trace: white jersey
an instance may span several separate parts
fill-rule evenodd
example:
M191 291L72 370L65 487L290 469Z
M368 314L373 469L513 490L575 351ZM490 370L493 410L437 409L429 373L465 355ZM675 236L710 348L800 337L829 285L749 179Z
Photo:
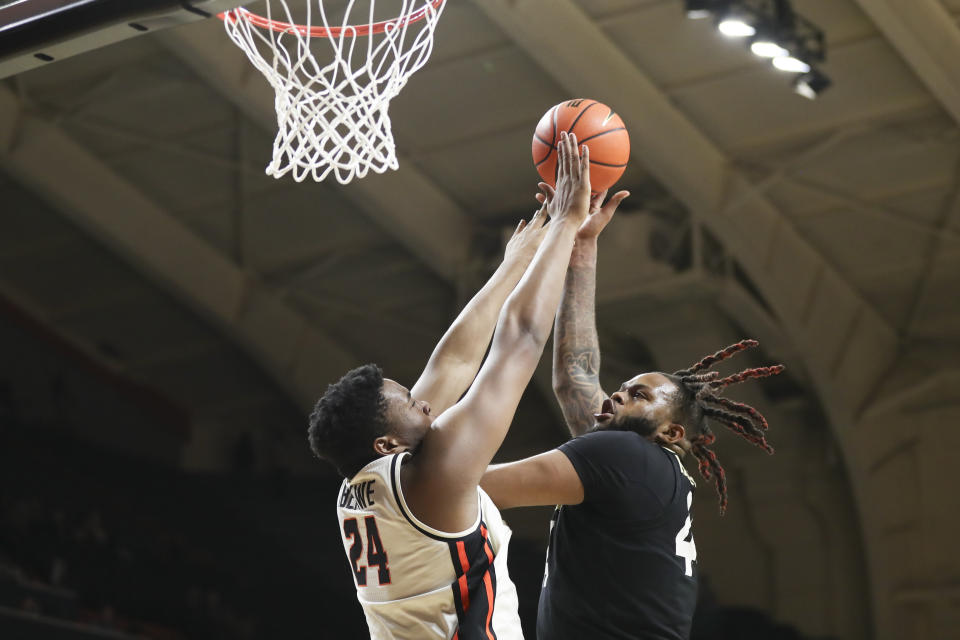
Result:
M473 640L509 640L522 639L516 590L508 575L507 548L511 533L490 498L478 487L478 515L473 527L458 533L445 533L432 528L418 520L406 505L400 483L400 467L407 452L376 459L342 484L337 509L346 555L355 580L358 599L364 611L372 640Z

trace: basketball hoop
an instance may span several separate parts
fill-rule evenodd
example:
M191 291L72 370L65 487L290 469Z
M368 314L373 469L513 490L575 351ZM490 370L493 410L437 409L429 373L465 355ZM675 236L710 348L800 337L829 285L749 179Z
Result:
M433 32L447 0L402 0L397 18L375 21L375 0L370 0L367 21L353 26L347 22L357 0L348 0L341 24L331 26L321 0L307 0L304 24L296 23L286 0L266 0L266 17L239 8L220 14L228 34L274 87L278 130L267 174L279 178L291 171L297 183L309 176L320 182L332 171L341 185L365 176L371 169L378 174L398 167L388 108L390 101L403 89L409 77L427 62L433 47ZM317 60L310 44L315 40L329 43L333 59L325 65ZM272 19L276 8L284 21ZM356 43L359 37L367 38L363 46Z

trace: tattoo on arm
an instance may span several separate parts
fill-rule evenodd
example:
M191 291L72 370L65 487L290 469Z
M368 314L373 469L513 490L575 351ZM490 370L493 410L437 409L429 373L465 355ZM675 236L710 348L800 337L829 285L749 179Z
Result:
M597 412L606 396L599 385L600 352L595 323L595 265L571 265L567 274L562 301L556 320L554 339L554 384L558 401L572 435L576 436L586 432L594 423L593 413Z
M594 421L594 413L598 411L607 395L601 390L598 378L599 370L599 352L591 348L586 350L563 353L563 364L569 384L558 397L566 421L573 436L580 435L589 429Z

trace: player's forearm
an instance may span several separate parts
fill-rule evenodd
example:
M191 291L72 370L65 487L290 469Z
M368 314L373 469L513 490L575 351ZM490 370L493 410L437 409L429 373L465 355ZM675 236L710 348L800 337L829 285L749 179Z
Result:
M560 306L555 323L553 365L553 385L555 394L572 435L577 436L588 430L594 421L593 415L600 407L605 397L599 382L600 353L595 321L595 299L597 244L595 239L584 241L578 240L573 252L564 285Z
M430 359L430 364L441 361L461 364L472 369L471 381L479 368L496 324L497 319L505 301L524 273L527 263L523 259L515 258L503 261L495 272L487 282L464 307L456 319L438 343Z
M562 291L562 282L569 263L578 224L578 220L573 215L551 222L547 235L521 280L509 297L501 314L501 323L505 328L510 327L532 338L534 342L541 345L545 344L550 332L552 321L556 313Z
M564 504L579 504L583 500L584 490L578 474L567 456L559 450L555 449L526 459L505 464L489 465L481 480L481 486L499 508L504 509L516 507Z
M411 390L414 396L428 401L438 415L456 402L472 383L478 371L495 326L496 321L504 302L522 275L529 261L521 256L513 256L505 259L488 281L464 308L438 343L417 382Z
M510 500L511 490L513 484L506 469L510 463L488 466L481 480L480 485L499 509L506 509L515 506Z
M442 426L424 440L420 455L432 458L433 471L463 488L476 487L494 455L500 447L513 419L517 405L543 353L559 300L564 275L570 256L578 224L576 216L567 214L552 221L536 254L520 282L508 298L498 319L489 356L469 392L446 414L436 420Z

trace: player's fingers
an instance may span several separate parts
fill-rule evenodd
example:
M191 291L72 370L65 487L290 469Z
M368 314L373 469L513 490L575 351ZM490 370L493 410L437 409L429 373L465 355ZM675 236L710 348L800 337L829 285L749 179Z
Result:
M528 227L534 233L543 227L548 217L547 204L545 201L532 218Z
M603 191L591 196L590 201L590 212L591 214L595 213L600 210L603 205L608 190L604 189Z
M557 164L557 169L558 171L557 178L558 185L561 177L566 175L566 159L567 135L564 130L560 135L560 140L557 146L558 157Z
M579 162L578 145L576 135L570 132L568 141L569 147L567 156L569 165L568 168L569 173L573 178L578 179L580 174L579 167Z
M624 199L630 195L628 191L620 191L612 197L607 203L595 216L601 221L604 226L608 223L613 216L619 205Z
M579 162L579 171L580 179L582 183L590 184L590 171L589 148L587 145L582 145L582 153Z
M611 215L615 211L622 201L630 195L630 191L622 190L613 195L610 199L604 206L602 210L605 212L609 211Z
M570 144L571 136L569 134L565 140L564 149L564 171L567 176L572 178L573 176L571 169L572 169L571 158L571 151Z
M542 194L548 201L553 199L555 196L555 189L550 184L543 182L538 183L538 187L542 192Z
M521 219L517 226L514 233L515 235L521 232L527 225L527 224L526 220Z

